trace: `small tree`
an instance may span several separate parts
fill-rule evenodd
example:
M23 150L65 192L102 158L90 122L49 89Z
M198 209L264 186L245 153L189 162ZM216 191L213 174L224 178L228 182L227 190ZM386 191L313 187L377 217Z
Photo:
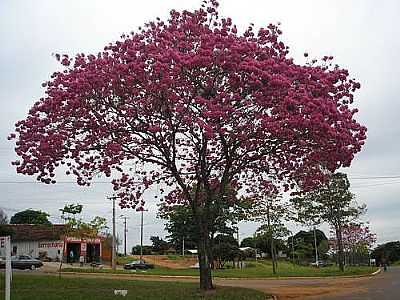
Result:
M356 220L366 209L365 205L358 205L354 199L354 195L349 190L350 184L346 174L341 173L337 173L332 175L329 181L318 189L305 193L305 196L292 198L291 200L298 213L297 220L304 223L308 224L312 223L317 224L325 222L332 226L335 233L338 249L338 262L340 270L344 272L344 256L343 233L343 227L351 222Z
M276 274L277 272L278 263L277 254L278 254L277 249L277 245L286 237L291 233L284 224L277 220L273 222L268 222L257 229L256 233L256 237L259 239L267 238L269 242L270 248L270 253L272 261L273 273ZM270 220L274 220L271 217Z
M6 213L5 213L3 209L0 208L0 225L8 224L8 217Z
M150 239L152 243L152 252L158 253L159 254L163 254L169 249L170 245L167 241L165 241L159 237L157 236L151 236Z
M78 218L77 215L81 214L83 209L83 205L79 204L71 204L69 205L65 205L64 208L60 209L61 217L65 223L64 236L63 255L65 251L66 243L65 237L72 236L79 238L84 238L89 239L98 237L99 233L107 228L107 221L105 218L98 216L94 217L90 222L83 222L82 218ZM63 259L61 259L59 269L59 276L61 276L62 265L63 263Z
M371 257L376 259L377 266L378 265L380 265L384 263L391 263L395 262L400 261L400 241L393 241L379 245L372 251L371 256Z
M7 226L4 224L0 224L0 236L10 236L12 237L15 233L15 232L12 227Z
M288 238L288 247L290 251L292 257L297 256L298 263L299 261L307 262L312 261L315 257L315 249L314 230L306 231L301 230L294 235ZM327 253L329 250L329 245L328 240L324 232L316 228L315 232L315 236L318 252L321 257L327 257Z
M224 268L224 266L227 261L231 261L234 268L235 268L235 259L240 259L240 251L238 247L238 242L232 235L220 234L215 237L213 249L213 257L217 263L215 267L219 269Z
M36 224L47 225L51 225L51 222L48 220L49 214L45 212L38 210L37 210L28 209L23 211L19 212L12 216L10 220L10 224Z
M226 195L230 198L228 203L226 199L215 199L210 206L212 213L210 213L210 218L208 222L208 229L211 248L214 244L214 239L217 234L233 235L236 231L236 224L240 221L245 220L251 209L251 203L246 199L236 197L236 193L230 188L230 192ZM174 205L162 204L158 216L167 221L165 228L169 235L168 237L171 243L175 245L177 250L181 249L184 242L186 248L196 247L198 242L198 230L192 209L187 205ZM210 253L210 259L212 262L212 253ZM181 202L185 201L183 198Z
M252 209L248 211L250 220L261 222L263 225L256 231L259 233L268 237L269 237L270 250L272 262L273 272L275 275L277 271L277 257L276 248L274 244L274 240L287 236L290 233L283 223L283 220L290 217L290 211L287 204L282 201L282 197L278 193L278 189L272 182L260 176L258 180L260 182L254 181L254 186L252 186L252 190L256 192L249 197L252 199Z
M364 259L369 256L371 250L376 241L376 235L370 231L369 227L364 225L360 223L352 223L348 224L345 224L342 229L342 233L343 247L345 255L345 262L351 265L357 264ZM334 250L337 251L338 247L336 239L332 239L331 245Z

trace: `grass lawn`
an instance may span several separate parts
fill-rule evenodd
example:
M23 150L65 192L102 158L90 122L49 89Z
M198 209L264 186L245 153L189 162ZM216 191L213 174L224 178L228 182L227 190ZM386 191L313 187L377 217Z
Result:
M339 268L335 266L318 268L305 266L294 265L289 262L283 261L278 262L278 272L277 276L282 277L322 277L348 275L360 275L374 272L378 268L374 267L347 267L344 273L340 272ZM248 262L252 266L242 269L235 269L213 270L213 277L230 278L260 278L277 277L272 272L271 261L262 261L254 262ZM141 271L139 270L136 272L128 270L116 270L117 273L137 274L144 275L156 275L185 276L198 276L198 270L194 269L176 269L162 268L156 266L156 268L145 271ZM67 272L96 272L107 273L112 271L109 269L97 270L72 268L64 268L63 270Z
M60 279L56 276L14 273L12 285L11 296L11 300L110 300L114 299L139 300L176 300L181 299L190 300L194 299L225 300L263 300L267 297L264 293L257 291L248 289L228 287L218 287L213 295L202 296L199 292L198 285L193 283L139 281L115 279L78 278L64 277ZM125 289L129 291L126 297L118 296L114 296L114 289ZM4 272L0 277L0 298L4 300Z

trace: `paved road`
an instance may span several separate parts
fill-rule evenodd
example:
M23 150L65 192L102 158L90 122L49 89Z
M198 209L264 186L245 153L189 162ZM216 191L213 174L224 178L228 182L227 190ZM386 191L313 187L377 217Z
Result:
M363 281L357 288L357 290L350 293L345 292L322 298L325 300L392 300L396 300L400 299L400 267L390 267L387 272L383 272L372 280ZM313 299L319 299L318 297Z

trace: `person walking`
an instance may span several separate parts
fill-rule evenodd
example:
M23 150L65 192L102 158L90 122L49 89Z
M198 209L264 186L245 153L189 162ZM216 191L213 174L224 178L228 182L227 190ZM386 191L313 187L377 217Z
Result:
M79 259L80 265L80 267L83 267L84 263L85 260L83 255L80 255Z
M69 254L70 258L70 262L72 266L74 259L74 253L72 249Z

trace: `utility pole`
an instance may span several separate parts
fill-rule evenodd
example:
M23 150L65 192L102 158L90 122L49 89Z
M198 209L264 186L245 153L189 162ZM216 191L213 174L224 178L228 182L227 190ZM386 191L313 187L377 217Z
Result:
M254 236L253 240L254 238L254 243L255 257L255 261L257 261L257 252L256 237L256 232L255 231Z
M317 267L319 266L318 251L317 246L316 231L316 227L314 224L314 237L315 253L315 262Z
M185 256L185 243L186 227L186 223L187 222L183 221L183 225L182 227L184 231L182 234L182 256Z
M116 269L116 234L115 215L115 201L117 197L115 196L114 196L107 198L113 201L112 204L113 209L112 226L112 270L115 271Z
M127 219L130 219L127 216L121 215L120 218L124 219L124 255L127 256L127 231L128 233L127 226Z
M143 212L148 210L144 210L142 207L141 212L141 228L140 245L140 260L144 259L143 258Z

